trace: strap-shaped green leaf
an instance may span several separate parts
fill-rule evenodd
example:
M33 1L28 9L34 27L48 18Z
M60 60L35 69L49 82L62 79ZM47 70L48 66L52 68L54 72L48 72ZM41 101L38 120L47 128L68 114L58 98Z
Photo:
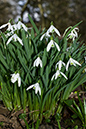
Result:
M34 22L30 15L28 14L29 19L36 32L38 35L39 31Z

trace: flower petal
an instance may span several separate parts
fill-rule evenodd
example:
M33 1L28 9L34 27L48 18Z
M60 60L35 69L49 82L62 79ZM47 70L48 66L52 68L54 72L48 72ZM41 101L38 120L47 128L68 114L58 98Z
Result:
M18 77L18 85L20 88L21 84L21 79L22 78Z
M54 44L52 39L48 44L47 47L47 51L48 53L51 48L52 47L54 47Z
M77 61L73 59L73 62L80 66L82 65Z
M34 87L34 83L33 85L29 86L26 90L28 90Z
M21 39L17 36L17 39L22 46L23 46L23 43Z
M8 40L6 44L7 46L13 38L13 36L11 36Z
M64 73L63 72L59 72L67 79L68 79Z
M5 27L9 24L7 23L5 24L1 26L0 25L0 29L6 28Z
M55 42L54 42L58 50L59 52L60 50L60 49L59 45Z
M68 71L69 63L70 65L70 59L67 63L66 67L66 71Z

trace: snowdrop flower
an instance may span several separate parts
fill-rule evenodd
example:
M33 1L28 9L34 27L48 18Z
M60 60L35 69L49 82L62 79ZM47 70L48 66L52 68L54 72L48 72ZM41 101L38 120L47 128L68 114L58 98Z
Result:
M9 22L5 24L0 27L0 29L2 29L6 27L7 26L8 26L7 30L10 31L10 30L13 31L13 24L12 26L10 22Z
M53 80L55 78L56 81L57 77L61 77L61 75L65 77L65 79L68 79L64 73L59 70L57 70L55 74L52 76L51 80Z
M72 65L76 66L76 64L80 66L81 66L81 64L72 58L71 57L67 63L66 67L66 71L68 71L69 64Z
M21 45L23 45L22 40L15 34L11 36L8 40L6 44L7 46L10 42L10 41L14 39L14 41L17 41L18 40Z
M5 24L1 26L0 25L0 29L2 29L6 27L7 25L8 27L8 23Z
M42 60L40 58L39 56L34 62L33 65L34 68L36 66L37 68L40 64L40 67L42 67Z
M41 96L41 89L39 85L39 83L36 83L32 85L27 88L26 90L28 90L32 88L35 90L35 95L36 93L37 95L38 91Z
M18 21L18 23L13 25L12 26L10 22L9 22L1 26L0 29L5 28L7 26L8 26L7 30L10 31L14 31L18 29L21 29L22 26L24 30L27 31L29 29L20 21Z
M58 36L61 36L59 31L52 25L51 25L47 31L49 33L56 32Z
M59 50L57 51L60 51L60 48L58 44L52 40L48 43L47 48L47 52L49 52L49 51L52 47L57 46L55 47Z
M47 37L45 38L50 37L49 33L47 32L43 34L40 39L42 41L44 37Z
M20 20L17 24L17 29L21 29L22 26L25 31L29 30L28 29Z
M11 78L11 82L14 83L17 81L18 81L18 85L20 88L21 84L21 79L19 73L15 74L15 73L10 75L13 76Z
M50 37L50 34L48 33L56 32L58 36L61 36L59 31L52 25L51 25L45 34L42 35L40 39L41 40L45 37Z
M64 62L60 60L61 61L57 62L57 63L55 67L56 69L58 64L58 68L60 71L63 64L65 67L65 63Z
M78 36L78 34L76 30L80 31L79 30L76 26L76 28L74 28L68 36L68 39L73 39L74 42L75 38L79 37Z

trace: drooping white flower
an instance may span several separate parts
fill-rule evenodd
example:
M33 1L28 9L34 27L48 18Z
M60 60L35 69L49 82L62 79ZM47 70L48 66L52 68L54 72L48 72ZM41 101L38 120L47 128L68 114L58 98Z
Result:
M8 26L7 30L10 31L15 32L13 31L21 29L22 26L24 30L27 31L29 29L20 21L18 21L18 23L13 25L12 26L10 22L9 22L1 26L0 25L0 29L2 29L6 27L7 26Z
M47 31L49 33L56 32L58 36L61 36L59 30L58 32L58 28L57 30L52 24Z
M41 96L41 89L39 85L39 83L36 83L32 85L27 88L26 90L28 90L32 88L35 90L35 95L36 93L37 95L38 91Z
M55 67L56 69L58 64L58 68L60 71L63 64L65 67L65 64L62 60L58 60L60 61L56 63Z
M0 27L0 29L2 29L6 27L7 26L8 26L7 30L10 31L10 30L13 31L13 27L10 22L9 22L5 24Z
M67 63L66 67L66 71L68 71L69 64L72 65L76 66L76 64L80 66L81 66L81 64L72 58L71 57Z
M55 78L56 81L57 77L61 77L61 75L65 77L65 79L68 79L64 73L59 70L57 70L55 74L52 76L51 80L53 80Z
M0 29L2 29L6 27L7 25L8 27L8 23L5 24L1 26L0 25Z
M6 44L7 46L12 40L16 41L19 41L20 44L23 45L23 43L21 39L15 34L11 36L8 40Z
M80 31L79 30L76 26L76 28L74 28L68 36L68 39L73 39L74 42L75 38L79 37L78 36L78 34L76 30Z
M47 32L43 34L40 39L41 41L44 37L48 38L46 37L50 37L49 33Z
M25 31L29 30L28 29L21 21L18 21L17 25L17 29L21 29L22 26Z
M34 68L36 66L37 68L40 64L40 67L42 67L42 60L40 58L39 56L34 62L33 65Z
M21 84L21 78L19 74L20 73L15 73L10 75L13 76L11 78L11 82L14 83L17 81L18 81L18 85L20 88Z
M47 46L47 52L49 52L49 51L52 47L57 46L55 47L59 50L57 51L60 51L60 48L58 44L52 40L51 39Z
M48 38L46 37L50 37L50 33L56 32L58 36L61 36L59 30L58 32L58 28L57 30L52 24L47 31L47 32L42 35L40 39L41 41L44 37Z

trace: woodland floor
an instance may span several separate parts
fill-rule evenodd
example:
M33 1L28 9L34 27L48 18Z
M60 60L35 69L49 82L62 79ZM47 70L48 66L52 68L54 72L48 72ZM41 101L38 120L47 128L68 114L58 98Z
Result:
M2 101L0 101L0 129L26 129L25 123L24 120L20 119L19 116L19 115L23 113L23 109L19 111L13 111L11 112L4 106ZM82 125L80 120L78 119L74 119L71 117L73 114L65 105L64 110L62 114L62 117L60 122L61 126L61 129L74 129L75 126L78 125L78 128L76 129L82 129ZM55 117L52 118L51 116L50 121L50 122L44 120L40 126L39 125L39 129L59 129L58 126L57 121L56 123ZM71 97L71 98L74 97L76 98L76 102L77 101L77 97L72 94ZM27 107L26 112L28 115L28 109ZM28 122L29 124L29 121Z

